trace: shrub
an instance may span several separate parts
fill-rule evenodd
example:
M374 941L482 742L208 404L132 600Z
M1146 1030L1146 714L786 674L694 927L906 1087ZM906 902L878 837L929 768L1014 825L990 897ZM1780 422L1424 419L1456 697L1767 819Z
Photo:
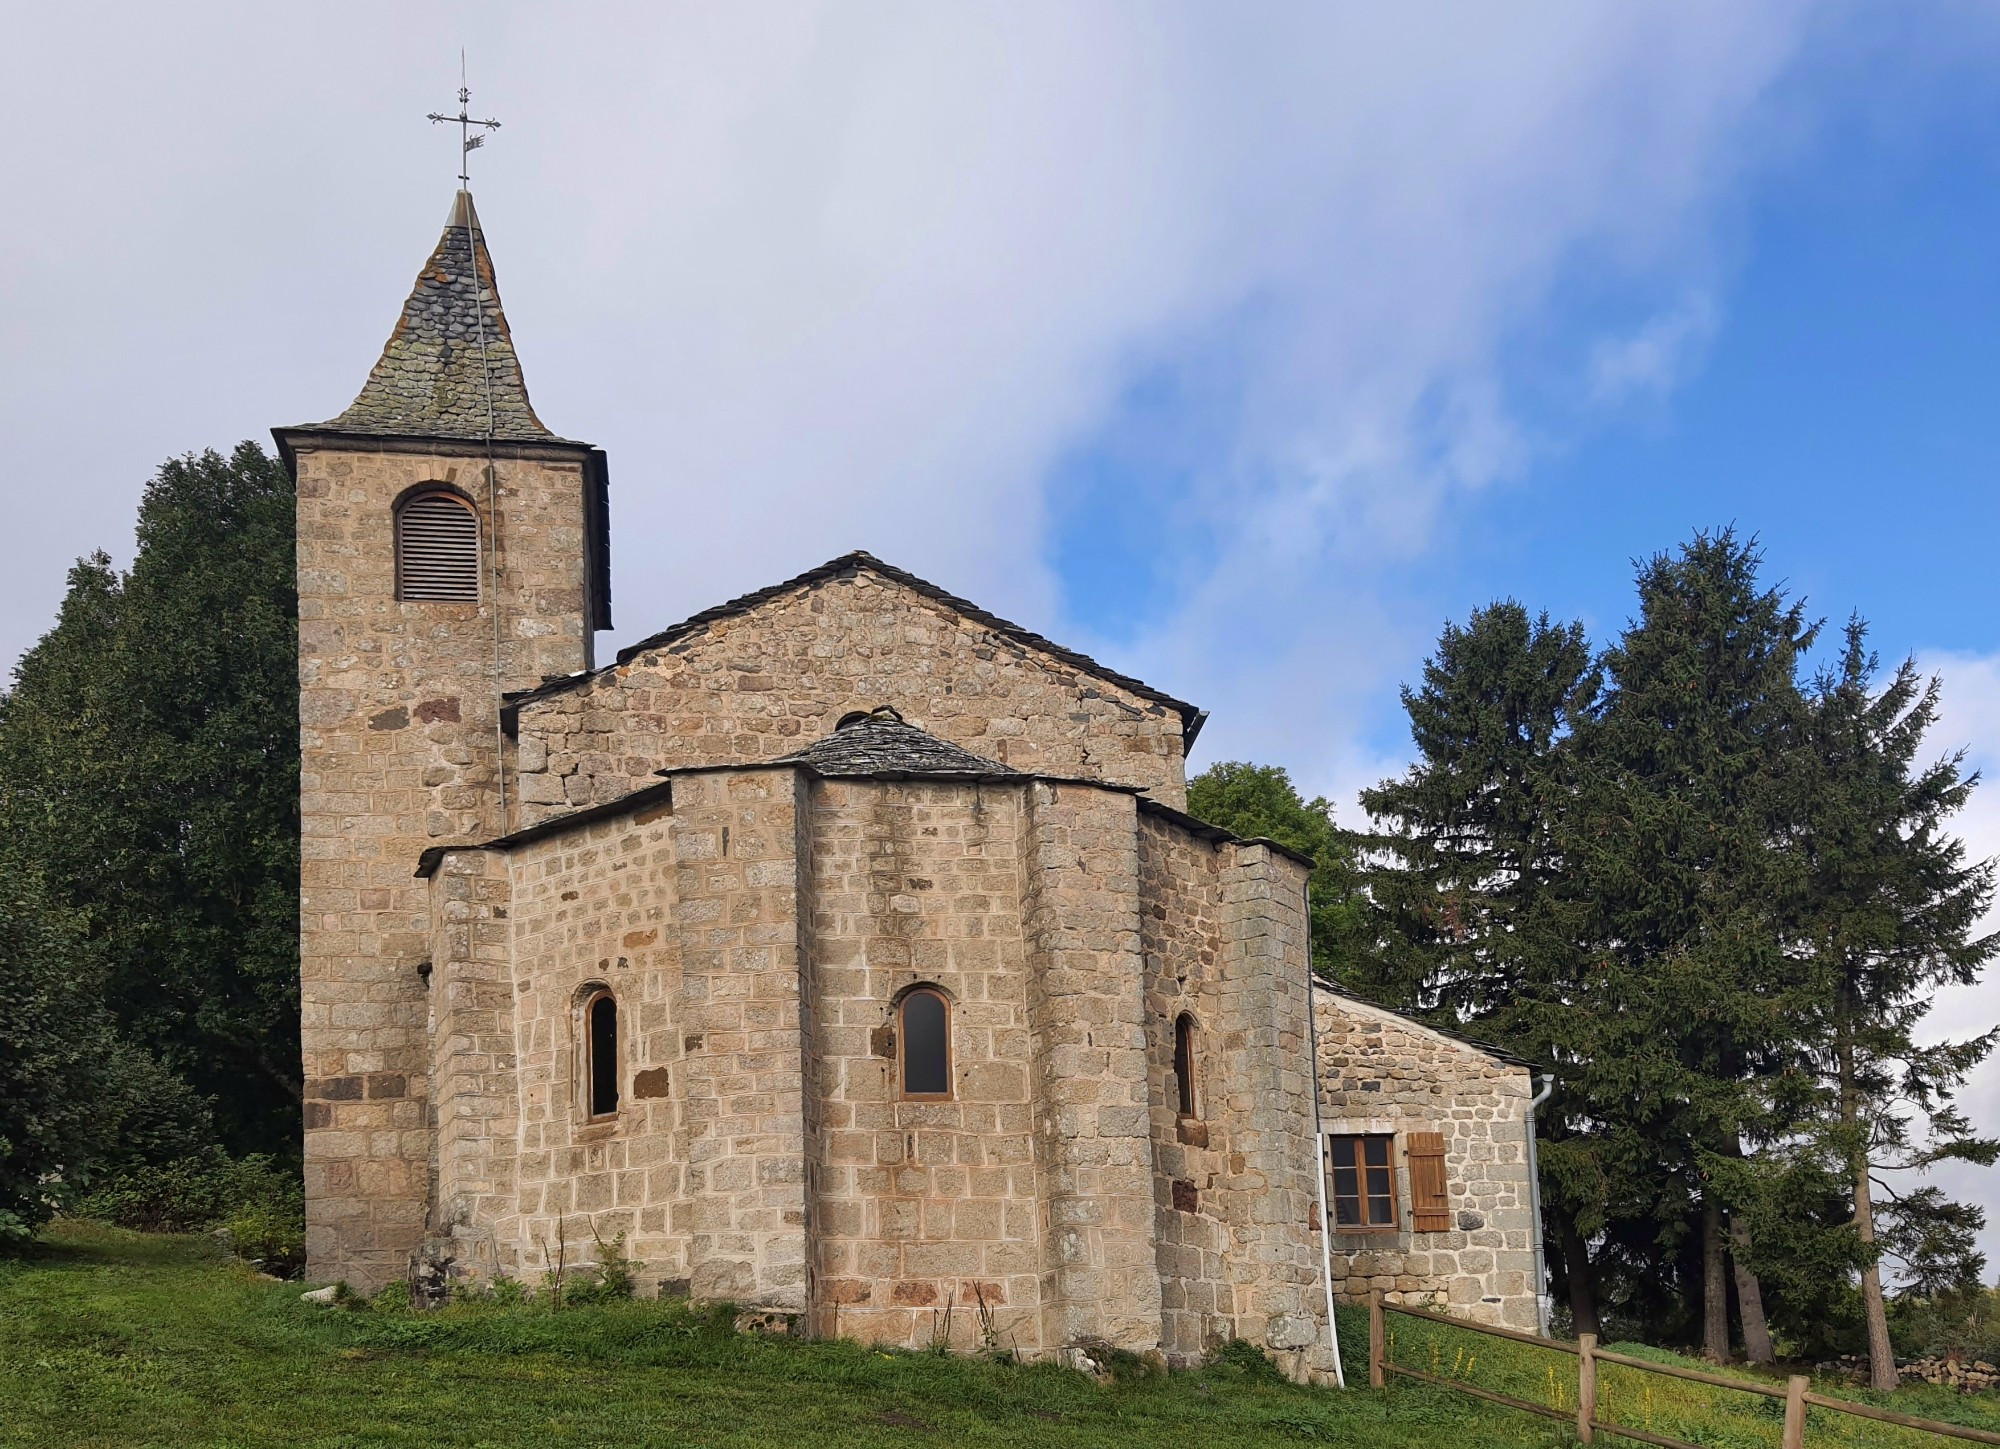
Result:
M303 1187L296 1173L262 1154L235 1159L213 1145L195 1154L163 1163L129 1162L77 1197L69 1210L74 1214L141 1231L190 1233L225 1228L232 1252L278 1277L296 1276L304 1267Z

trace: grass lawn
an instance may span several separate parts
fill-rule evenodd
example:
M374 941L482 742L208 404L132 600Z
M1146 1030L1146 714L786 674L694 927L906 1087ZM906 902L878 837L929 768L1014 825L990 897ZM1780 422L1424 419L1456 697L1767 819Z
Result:
M1387 1392L1302 1390L1231 1365L1104 1386L1055 1368L883 1353L846 1343L798 1343L738 1336L671 1304L640 1302L562 1311L466 1304L427 1314L313 1308L299 1302L300 1285L268 1282L217 1258L204 1240L136 1235L82 1224L58 1224L28 1259L0 1264L0 1445L782 1445L826 1442L848 1449L879 1445L1190 1446L1549 1446L1572 1442L1561 1426L1406 1381ZM1776 1446L1778 1422L1756 1399L1656 1380L1653 1395L1606 1369L1611 1410L1660 1431L1719 1446ZM1522 1397L1557 1402L1567 1358L1549 1352L1392 1317L1401 1361L1451 1372ZM1932 1389L1896 1394L1898 1410L2000 1428L1995 1407ZM1812 1445L1936 1445L1941 1441L1894 1430L1864 1429L1846 1438L1815 1420ZM1359 1315L1342 1324L1349 1365L1365 1384L1365 1327Z

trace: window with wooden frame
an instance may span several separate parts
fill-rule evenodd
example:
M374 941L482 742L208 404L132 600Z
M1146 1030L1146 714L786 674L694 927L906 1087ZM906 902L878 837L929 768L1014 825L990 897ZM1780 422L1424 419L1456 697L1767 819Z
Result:
M1335 1231L1387 1231L1397 1227L1397 1218L1392 1136L1388 1134L1345 1134L1328 1136L1326 1164L1329 1200Z
M587 1117L594 1121L615 1117L619 1104L619 1038L617 1001L609 989L600 989L587 998L583 1008L584 1044L583 1059L584 1097Z
M1444 1136L1437 1132L1410 1132L1405 1135L1405 1154L1408 1165L1411 1202L1410 1221L1414 1232L1442 1232L1451 1230Z
M480 595L480 524L475 510L458 494L441 488L418 492L403 501L394 512L396 595L399 600L477 602Z
M1176 1080L1177 1115L1185 1119L1193 1119L1199 1116L1195 1074L1195 1024L1191 1014L1183 1013L1175 1021L1174 1037L1173 1068Z
M948 1000L940 990L921 986L903 995L898 1007L898 1034L900 1087L902 1098L917 1100L942 1100L951 1097L950 1013Z

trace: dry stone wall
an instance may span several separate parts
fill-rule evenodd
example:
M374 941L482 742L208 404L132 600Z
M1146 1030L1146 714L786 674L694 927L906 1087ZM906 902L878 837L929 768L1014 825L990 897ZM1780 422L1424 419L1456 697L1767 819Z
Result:
M1332 1237L1334 1286L1342 1300L1357 1301L1379 1288L1389 1300L1440 1307L1463 1316L1520 1328L1535 1328L1531 1207L1525 1134L1530 1073L1523 1068L1366 1003L1322 990L1316 1002L1322 1118L1325 1133L1393 1133L1399 1225L1391 1232L1336 1231ZM1412 1232L1406 1135L1413 1131L1442 1133L1452 1228L1443 1232Z
M669 768L771 760L828 734L845 713L887 704L931 733L1022 771L1100 779L1142 788L1176 808L1186 799L1181 718L1176 711L1034 649L894 580L859 568L779 595L557 693L524 702L519 712L517 763L524 824L623 796Z
M309 1272L370 1287L403 1275L426 1230L431 1153L428 1004L421 974L432 934L427 891L412 873L426 847L475 841L505 830L498 799L497 688L515 689L585 667L581 457L570 451L503 448L497 465L501 657L495 679L493 589L485 566L480 603L401 602L395 594L394 504L408 489L423 483L449 483L472 496L488 534L482 459L416 444L362 452L296 439L301 726L301 1002Z

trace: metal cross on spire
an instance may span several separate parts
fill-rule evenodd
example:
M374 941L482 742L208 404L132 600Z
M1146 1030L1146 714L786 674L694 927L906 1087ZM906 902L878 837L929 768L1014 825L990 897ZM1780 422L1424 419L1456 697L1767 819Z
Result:
M458 176L462 189L469 189L469 156L471 151L483 145L486 138L485 130L499 130L501 123L495 119L475 119L468 114L469 90L464 82L464 57L462 52L461 60L462 82L458 92L460 111L456 116L430 112L427 117L432 123L455 122L461 126L461 169ZM485 128L475 134L474 127Z

